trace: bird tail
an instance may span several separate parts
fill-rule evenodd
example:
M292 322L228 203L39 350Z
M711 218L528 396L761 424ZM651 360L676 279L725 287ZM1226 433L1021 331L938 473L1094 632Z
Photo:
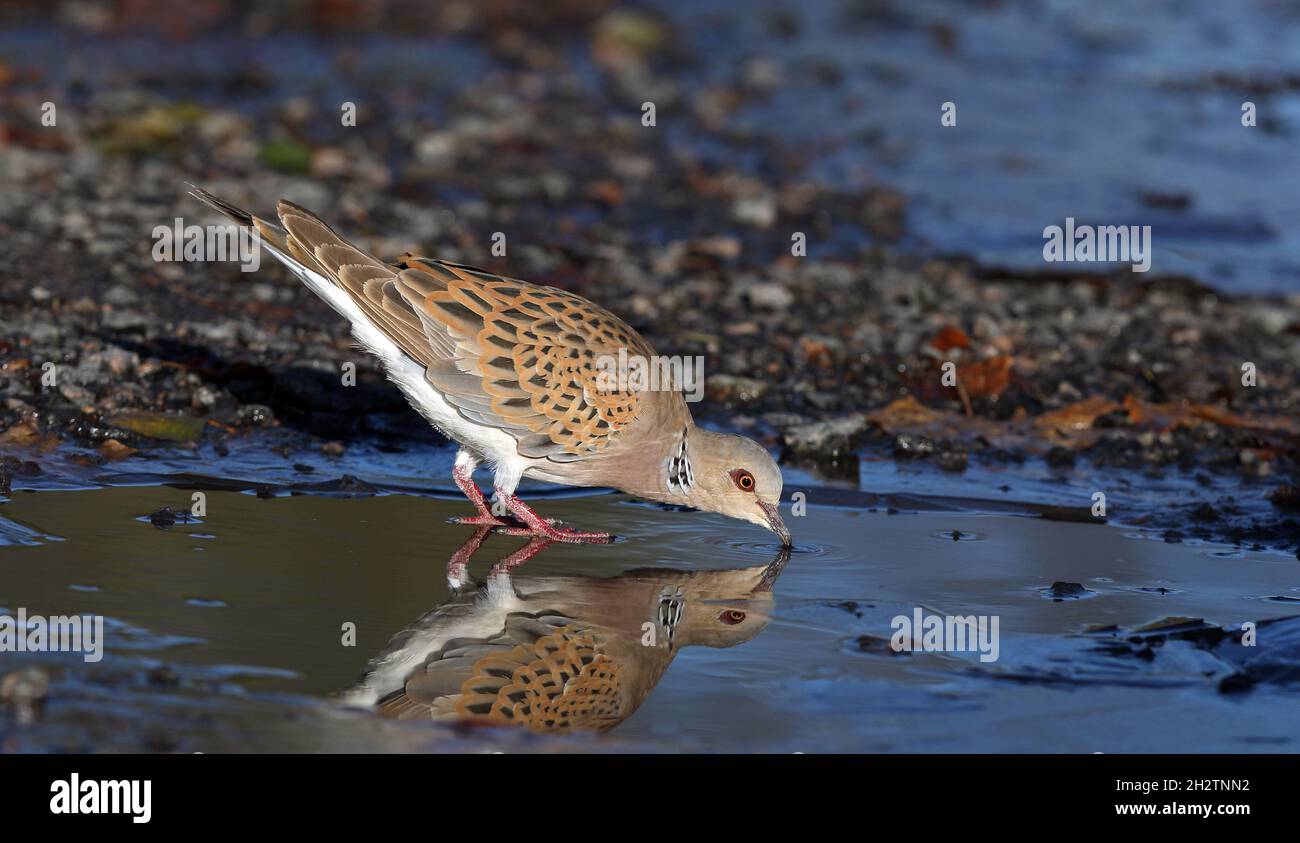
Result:
M340 290L329 272L325 271L315 258L301 247L289 233L278 224L256 216L245 210L222 199L203 189L191 184L189 195L241 225L250 226L256 231L263 246L309 288L341 315L353 322L356 317L355 311L339 299ZM281 206L299 207L282 201Z
M272 246L287 252L287 239L284 231L278 225L259 218L195 185L190 184L189 195L195 198L241 225L254 227L262 238Z

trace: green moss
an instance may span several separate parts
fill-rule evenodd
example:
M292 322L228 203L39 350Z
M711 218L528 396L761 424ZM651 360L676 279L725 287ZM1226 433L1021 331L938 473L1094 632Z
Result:
M203 107L192 103L176 103L152 107L115 122L100 139L101 147L106 154L116 155L142 156L171 153L177 150L186 131L207 113Z
M195 441L201 437L206 424L206 419L191 416L169 414L158 412L142 411L121 414L110 419L112 425L150 438L168 441L181 442Z
M261 148L259 152L259 158L261 162L278 171L293 174L303 174L309 172L311 160L311 151L308 147L291 140L281 139L267 142Z

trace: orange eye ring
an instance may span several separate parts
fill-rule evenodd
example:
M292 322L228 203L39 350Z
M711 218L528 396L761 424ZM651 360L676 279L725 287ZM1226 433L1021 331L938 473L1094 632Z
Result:
M756 481L751 473L743 469L737 469L730 473L734 483L741 491L748 492L754 492L756 485Z
M746 613L740 610L731 609L722 611L719 616L719 621L728 625L735 625L744 621L746 617Z

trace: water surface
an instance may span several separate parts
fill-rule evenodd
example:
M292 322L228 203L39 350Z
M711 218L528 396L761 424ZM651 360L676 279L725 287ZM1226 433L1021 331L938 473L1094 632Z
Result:
M4 655L4 667L40 664L52 679L44 714L31 724L3 726L5 748L199 751L504 749L508 750L909 751L1294 751L1300 635L1293 620L1260 627L1256 649L1237 646L1242 622L1300 615L1300 578L1294 557L1207 544L1169 543L1134 529L954 508L938 499L899 511L813 504L802 517L788 515L798 546L768 595L731 595L725 605L762 619L734 640L683 641L636 711L601 736L535 737L518 730L460 730L421 720L394 722L342 704L341 697L393 636L451 600L448 562L474 531L444 522L466 505L421 494L335 495L207 491L205 518L159 530L146 516L164 506L187 509L190 490L152 485L60 491L17 491L0 509L0 607L37 614L98 613L108 618L108 655L89 666L73 655ZM521 593L549 589L562 598L594 577L604 584L585 598L635 617L658 582L700 582L745 569L760 571L780 555L770 535L705 513L669 511L612 494L543 498L538 509L586 528L614 531L621 541L609 546L550 546L506 576ZM996 615L1000 622L999 659L986 664L974 653L892 653L892 618L924 613ZM525 545L524 540L490 535L459 576L471 594L495 565ZM1077 585L1079 597L1053 598L1056 583ZM1170 630L1140 631L1168 618L1185 618ZM687 587L683 600L689 609L708 601ZM343 624L355 624L355 646L344 646Z

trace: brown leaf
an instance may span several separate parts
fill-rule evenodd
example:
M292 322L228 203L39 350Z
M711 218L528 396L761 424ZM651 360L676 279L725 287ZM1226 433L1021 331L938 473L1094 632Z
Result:
M612 207L620 205L624 202L624 194L618 183L611 180L599 180L589 185L587 189L587 196L593 200Z
M956 326L949 325L944 327L929 340L928 345L940 352L945 352L953 348L970 349L971 343L966 333Z
M939 413L919 403L914 397L910 395L892 402L884 408L868 415L869 420L890 431L905 430L926 425L939 418Z
M1041 432L1058 431L1063 434L1090 429L1097 418L1120 409L1121 405L1109 399L1099 396L1094 396L1074 403L1062 408L1044 413L1035 419L1034 425Z
M52 433L43 433L29 422L21 422L0 433L0 444L27 447L43 451L50 450L59 444L58 436Z
M959 373L959 380L972 398L988 395L1000 395L1009 387L1012 364L1012 358L1005 355L993 356L962 367Z
M826 343L818 340L805 337L800 339L800 347L805 364L822 368L831 368L834 364L834 356L830 348Z
M130 447L117 440L110 439L104 442L98 450L106 459L113 460L118 460L126 458L136 453L136 449Z

